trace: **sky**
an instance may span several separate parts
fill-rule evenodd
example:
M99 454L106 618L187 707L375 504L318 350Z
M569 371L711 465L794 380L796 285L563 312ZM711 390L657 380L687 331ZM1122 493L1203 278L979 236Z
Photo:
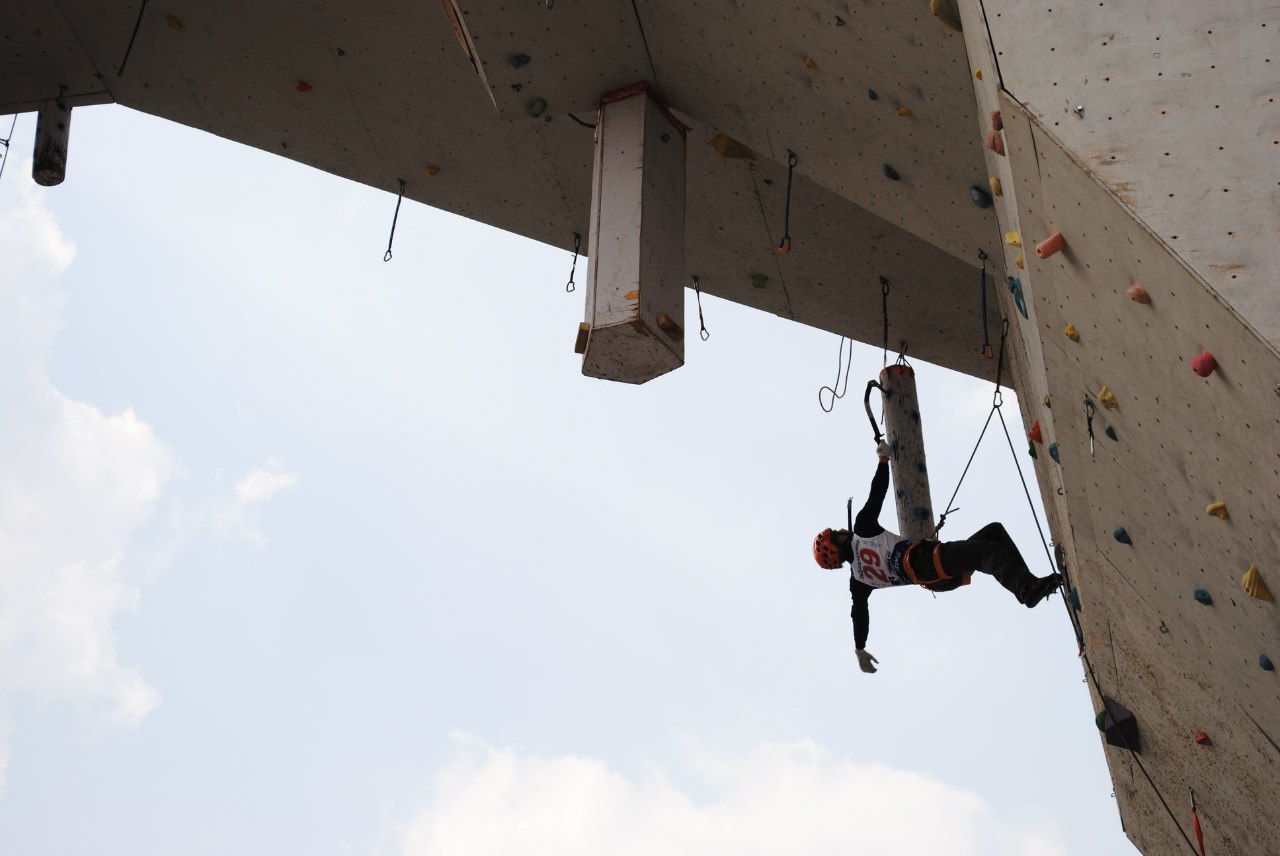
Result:
M0 188L0 852L30 854L568 854L609 853L1128 854L1070 625L1059 597L1028 611L988 577L945 596L910 588L874 595L868 644L881 671L863 675L854 656L846 573L818 570L809 548L814 534L863 501L877 460L859 392L882 366L879 348L855 347L849 396L824 413L817 390L836 379L839 337L704 295L709 340L688 339L684 368L637 388L585 378L572 348L586 287L566 293L571 254L407 201L400 212L392 262L383 263L395 196L118 106L75 110L66 183L42 189L29 180L33 115L20 116ZM935 505L953 490L992 403L993 384L915 362ZM960 538L994 519L1004 522L1039 575L1050 570L1008 448L997 432L981 446L943 535ZM1022 431L1012 395L1002 407L1016 440ZM693 294L686 295L687 329L697 330Z

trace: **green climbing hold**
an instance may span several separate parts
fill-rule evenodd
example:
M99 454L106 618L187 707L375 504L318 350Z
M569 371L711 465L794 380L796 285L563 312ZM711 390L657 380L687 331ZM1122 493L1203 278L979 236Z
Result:
M768 276L760 273L751 274L751 284L753 288L760 290L764 289L767 285L768 281Z
M1212 605L1212 597L1206 588L1196 588L1193 594L1194 599L1200 603L1206 605Z

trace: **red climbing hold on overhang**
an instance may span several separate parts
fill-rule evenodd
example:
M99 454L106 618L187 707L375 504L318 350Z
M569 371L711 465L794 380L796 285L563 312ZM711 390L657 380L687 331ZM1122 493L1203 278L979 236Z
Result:
M1028 434L1029 439L1036 443L1042 443L1043 439L1041 427L1039 420L1036 420Z
M1191 360L1191 369L1200 377L1205 378L1213 374L1217 366L1216 360L1210 352L1206 351Z
M1036 252L1039 258L1044 259L1051 257L1065 248L1065 240L1060 232L1055 232L1054 234L1042 241L1036 245Z

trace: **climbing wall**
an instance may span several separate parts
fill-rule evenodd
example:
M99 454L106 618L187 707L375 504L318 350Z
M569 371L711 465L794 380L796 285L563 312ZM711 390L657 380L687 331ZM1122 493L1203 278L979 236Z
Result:
M1140 753L1109 745L1107 751L1125 831L1144 854L1195 852L1189 790L1194 789L1210 853L1280 853L1280 801L1274 772L1280 760L1280 682L1265 667L1280 647L1280 614L1275 604L1246 594L1242 579L1251 566L1274 586L1280 577L1280 541L1274 511L1280 504L1280 365L1275 349L1080 159L1069 153L1050 130L989 77L995 58L975 26L968 28L972 64L989 70L975 81L989 168L1003 186L997 205L1011 275L1000 298L1011 323L1012 350L1026 424L1038 427L1037 475L1073 584L1095 698L1101 710L1100 691L1134 712L1140 731ZM982 12L969 3L965 15Z

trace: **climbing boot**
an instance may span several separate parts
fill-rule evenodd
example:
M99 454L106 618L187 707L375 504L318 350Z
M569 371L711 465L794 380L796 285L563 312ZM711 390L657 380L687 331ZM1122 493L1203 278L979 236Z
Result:
M1058 589L1062 582L1061 574L1055 573L1045 577L1035 579L1024 588L1021 600L1027 608L1033 608L1051 593Z

